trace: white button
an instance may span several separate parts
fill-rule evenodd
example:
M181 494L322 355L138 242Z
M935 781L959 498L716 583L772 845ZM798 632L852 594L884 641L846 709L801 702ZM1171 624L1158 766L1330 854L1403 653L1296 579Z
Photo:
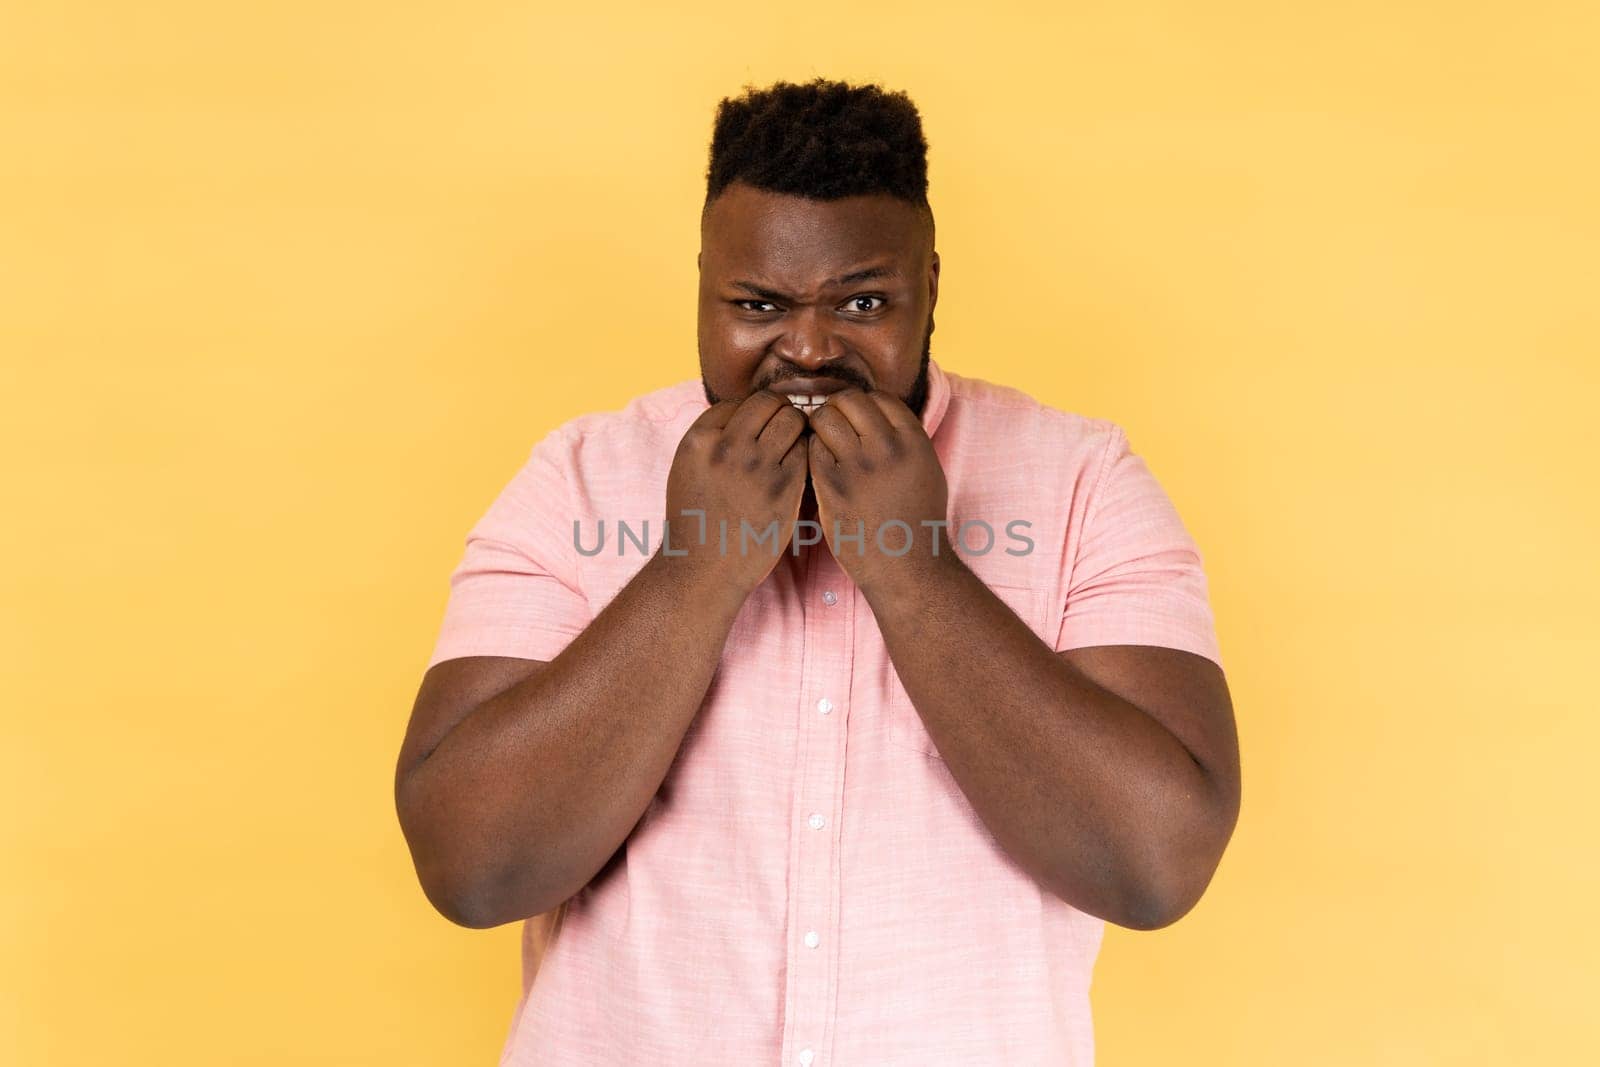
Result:
M804 937L804 941L807 947L812 948L817 947L820 941L819 935L814 931L808 931Z
M830 591L824 591L822 595L822 600L825 605L832 606L837 603L837 598L834 592Z
M809 1048L801 1050L798 1055L799 1062L803 1065L808 1065L812 1063L814 1056L813 1050Z
M814 813L809 816L808 822L811 828L816 829L821 829L825 824L825 820L823 815L819 813Z
M818 712L825 715L831 712L834 706L830 700L826 698L818 700L817 707Z

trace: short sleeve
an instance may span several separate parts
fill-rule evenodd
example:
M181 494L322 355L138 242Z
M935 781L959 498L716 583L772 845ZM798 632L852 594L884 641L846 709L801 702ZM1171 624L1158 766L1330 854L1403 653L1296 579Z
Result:
M1173 504L1143 460L1131 450L1125 431L1114 424L1073 558L1066 561L1066 601L1055 650L1114 644L1163 646L1192 652L1222 664L1201 556Z
M578 579L576 550L571 541L572 492L565 471L571 468L563 457L564 437L558 429L545 437L467 535L464 554L450 578L450 591L442 624L428 667L451 658L482 655L552 661L590 622L589 606Z

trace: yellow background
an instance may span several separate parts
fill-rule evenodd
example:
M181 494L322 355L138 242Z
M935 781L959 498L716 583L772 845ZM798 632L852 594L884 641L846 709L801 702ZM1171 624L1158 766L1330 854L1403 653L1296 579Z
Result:
M906 89L924 112L943 273L934 353L949 369L1018 386L1053 405L1122 422L1202 547L1241 729L1244 815L1209 895L1188 918L1160 933L1109 931L1093 991L1103 1065L1597 1063L1595 773L1600 521L1594 428L1600 341L1597 8L1582 3L926 5L656 5L296 2L11 5L0 29L0 307L4 473L0 898L0 1061L20 1064L492 1064L518 992L517 927L467 932L432 913L415 882L391 804L392 765L466 531L549 427L694 374L697 216L714 104L746 84L827 75Z

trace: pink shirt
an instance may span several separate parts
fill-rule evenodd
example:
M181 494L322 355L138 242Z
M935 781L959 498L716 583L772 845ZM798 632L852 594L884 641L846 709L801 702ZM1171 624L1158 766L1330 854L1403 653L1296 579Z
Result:
M823 545L815 549L802 579L780 566L747 600L729 635L718 672L665 780L615 861L561 907L525 922L523 983L501 1065L711 1064L876 1067L897 1064L1091 1064L1094 1051L1088 987L1104 924L1044 890L1003 853L958 788L897 677L870 608ZM987 554L982 526L968 526L961 559L1054 650L1105 644L1158 644L1220 660L1201 557L1169 499L1117 424L1046 407L1018 390L944 371L933 361L924 422L948 477L951 524L982 519L995 533ZM614 529L619 518L659 546L667 474L681 435L707 405L699 377L638 397L621 410L577 416L545 437L469 534L430 665L454 657L489 654L552 661L649 558ZM587 553L606 520L604 551L587 556L574 547L575 518ZM971 714L985 714L982 694L973 693Z

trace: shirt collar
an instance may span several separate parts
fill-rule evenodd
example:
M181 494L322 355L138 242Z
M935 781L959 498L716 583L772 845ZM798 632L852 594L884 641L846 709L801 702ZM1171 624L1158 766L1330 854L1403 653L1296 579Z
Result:
M928 372L928 393L921 419L925 431L931 439L942 421L948 408L951 392L947 376L936 361L930 357Z

